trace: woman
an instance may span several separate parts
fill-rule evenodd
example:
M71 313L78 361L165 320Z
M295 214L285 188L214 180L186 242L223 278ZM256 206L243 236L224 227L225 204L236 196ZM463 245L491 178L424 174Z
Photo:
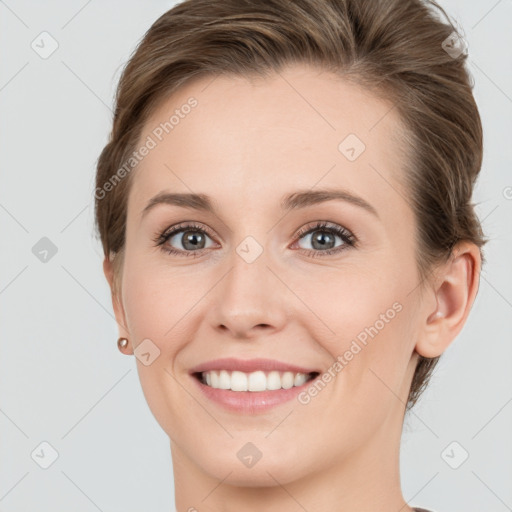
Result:
M104 271L110 285L122 353L135 355L141 384L150 409L170 439L177 511L413 511L400 490L399 456L400 438L405 414L417 402L439 358L463 328L477 292L485 240L470 198L482 162L482 130L459 39L451 24L438 18L435 3L416 0L308 0L292 1L188 0L175 6L154 23L127 64L118 87L112 133L99 159L96 186L96 219L105 254Z

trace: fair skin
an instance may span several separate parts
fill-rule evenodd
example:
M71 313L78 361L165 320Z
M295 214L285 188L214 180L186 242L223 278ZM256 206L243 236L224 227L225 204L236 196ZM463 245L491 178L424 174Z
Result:
M160 349L160 356L147 366L136 359L141 384L150 409L171 440L177 512L192 510L215 512L369 511L390 512L412 511L400 492L399 449L406 402L419 353L427 358L441 355L462 329L477 292L480 257L475 244L459 243L451 261L439 267L426 290L421 291L414 255L414 216L398 177L405 170L401 154L388 137L400 125L396 112L386 103L354 85L297 64L268 79L254 81L232 77L205 78L187 85L159 106L145 126L140 141L193 95L199 104L138 164L128 198L126 241L120 292L112 298L120 335L129 339L128 355L147 337ZM245 414L226 410L200 393L189 371L194 365L221 357L253 358L263 357L327 371L365 328L371 326L396 302L403 307L315 398L305 405L293 399L263 413ZM280 209L281 198L295 191L325 189L345 189L371 203L379 216L346 201L332 200L285 212ZM315 225L316 220L343 227L356 237L357 245L326 256L313 241L314 232L297 238L298 229ZM204 249L195 249L183 243L183 232L164 243L184 255L168 254L152 240L171 226L188 221L206 228ZM161 203L141 215L149 200L162 192L205 194L212 199L218 214ZM367 146L357 159L351 162L337 149L341 141L352 132ZM264 251L250 264L235 250L250 235ZM249 469L236 454L249 441L263 454L260 460ZM112 265L105 259L104 272L112 287ZM346 243L335 233L328 230L336 248Z

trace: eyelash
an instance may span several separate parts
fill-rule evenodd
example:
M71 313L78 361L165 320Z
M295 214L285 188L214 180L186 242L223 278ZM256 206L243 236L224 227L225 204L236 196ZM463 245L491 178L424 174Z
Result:
M356 239L354 235L346 229L337 225L332 225L324 221L318 221L312 226L308 226L300 229L296 236L298 242L303 236L319 230L338 235L343 240L344 244L324 251L304 249L300 249L313 257L335 254L352 247L356 247ZM153 240L156 246L160 246L162 250L169 254L188 257L197 257L206 249L195 251L187 251L177 250L165 245L164 244L175 234L185 231L198 231L207 234L210 238L214 238L208 229L195 223L182 223L171 228L156 236Z

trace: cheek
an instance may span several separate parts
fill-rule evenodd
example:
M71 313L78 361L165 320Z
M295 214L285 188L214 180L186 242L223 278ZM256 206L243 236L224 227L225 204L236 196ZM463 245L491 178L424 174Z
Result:
M307 298L307 304L315 314L308 311L303 317L303 325L333 358L341 362L342 370L339 365L333 371L342 375L340 392L355 393L361 400L373 402L372 397L382 394L377 388L382 388L382 392L390 394L383 382L393 389L398 388L401 375L409 360L413 345L411 296L406 295L410 292L412 280L407 280L408 269L383 263L376 271L350 269L329 279L310 278L303 282L301 293ZM312 286L320 282L323 286ZM313 330L313 323L319 327Z
M331 337L333 342L337 339L341 341L359 337L362 342L370 336L368 329L376 323L379 331L389 324L385 321L392 319L396 316L396 310L393 306L400 298L399 282L392 278L393 274L389 269L379 268L373 272L352 266L341 271L335 271L331 268L324 269L302 275L289 285L304 301L304 307L309 311L303 318L311 324L315 316L323 325L321 332L325 332L325 339Z
M182 283L178 283L163 271L152 266L150 258L138 259L133 256L125 261L123 285L123 298L129 331L137 354L137 347L148 339L155 345L156 349L152 347L150 352L151 362L147 365L136 357L136 364L141 387L147 403L153 415L166 432L172 432L175 427L173 418L180 414L181 395L181 387L175 383L175 365L177 355L191 337L182 331L186 324L184 316L188 308L184 308L184 296L188 296L187 292L180 289Z
M155 266L150 257L143 258L136 255L126 258L123 276L123 299L128 326L131 334L135 339L135 344L146 338L152 339L163 351L162 341L183 314L183 296L188 294L178 281Z

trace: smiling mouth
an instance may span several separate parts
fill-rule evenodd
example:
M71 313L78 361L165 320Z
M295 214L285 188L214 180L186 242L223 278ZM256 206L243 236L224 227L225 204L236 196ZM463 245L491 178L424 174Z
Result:
M301 386L317 377L320 372L301 373L286 371L256 371L248 373L239 371L217 370L209 370L211 371L197 372L191 374L202 384L214 389L229 390L237 392L242 392L247 391L252 392L275 391L282 389L288 389Z

